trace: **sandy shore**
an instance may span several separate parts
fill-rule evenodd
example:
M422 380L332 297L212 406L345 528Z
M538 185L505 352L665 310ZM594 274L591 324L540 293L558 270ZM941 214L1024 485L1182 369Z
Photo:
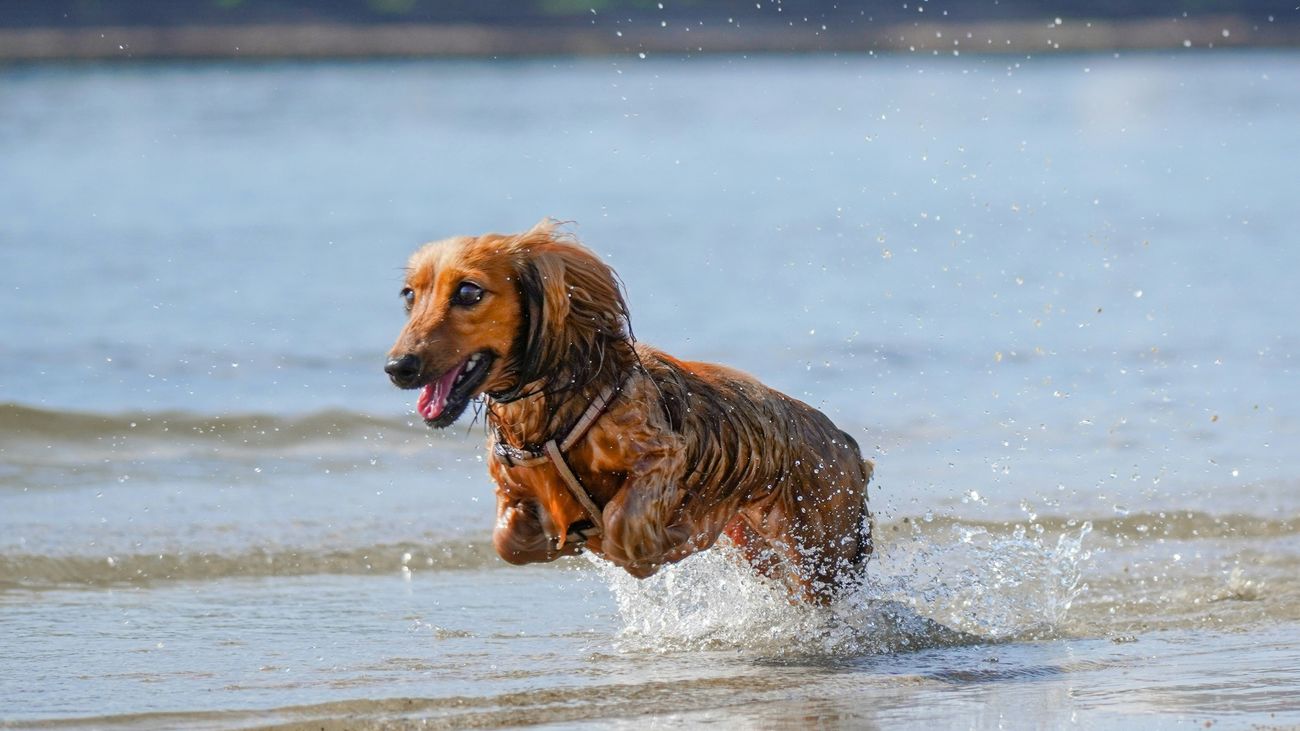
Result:
M1027 54L1048 51L1088 51L1142 49L1232 47L1290 47L1300 45L1300 24L1226 16L1189 18L1126 20L1047 19L1039 21L971 23L925 22L891 25L866 24L824 28L817 24L771 25L705 23L691 27L636 24L538 28L474 25L259 25L183 27L0 28L0 61L32 61L85 59L114 60L170 58L475 57L549 55L861 52L928 52L936 54L987 53Z

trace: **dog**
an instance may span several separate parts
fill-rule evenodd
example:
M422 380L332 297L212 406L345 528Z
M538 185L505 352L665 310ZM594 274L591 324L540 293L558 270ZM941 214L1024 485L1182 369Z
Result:
M482 396L489 435L488 470L496 484L497 518L492 540L499 557L512 564L542 563L589 550L640 579L712 545L725 534L749 564L764 575L786 583L795 598L827 603L873 552L867 488L875 464L862 456L856 441L818 410L725 366L680 360L634 340L621 281L611 267L548 219L520 234L452 238L424 245L410 258L401 295L408 317L384 367L396 387L420 390L416 410L431 428L445 428Z

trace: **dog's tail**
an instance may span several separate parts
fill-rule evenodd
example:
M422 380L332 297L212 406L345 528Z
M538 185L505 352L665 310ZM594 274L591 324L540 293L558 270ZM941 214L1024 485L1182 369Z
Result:
M861 470L863 495L861 535L858 544L858 550L853 560L854 565L860 565L866 562L873 552L874 518L869 508L869 502L867 492L868 485L874 473L874 461L862 456L861 449L856 440L849 433L841 431L847 443L852 449Z
M841 434L852 449L861 467L863 484L865 486L870 480L874 472L874 462L871 460L862 456L861 448L855 439L848 433L841 430Z

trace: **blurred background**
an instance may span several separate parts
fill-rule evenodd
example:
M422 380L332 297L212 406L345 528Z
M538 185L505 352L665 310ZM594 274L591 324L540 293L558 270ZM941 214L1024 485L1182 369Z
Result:
M548 54L799 52L931 51L936 52L1027 52L1167 48L1172 47L1295 46L1300 39L1294 4L1283 0L1159 0L1137 3L1114 0L1020 0L874 3L803 0L794 1L702 0L457 0L187 0L52 0L38 3L6 0L0 4L0 59L79 58L509 56Z
M828 698L838 719L936 728L968 718L929 686L881 681L878 663L789 676L761 661L812 641L769 602L741 611L666 587L624 586L578 560L561 570L505 567L491 552L493 499L482 460L482 421L429 433L381 370L401 323L401 266L419 243L452 235L521 230L552 215L608 260L626 280L636 335L682 358L728 362L824 410L879 463L871 499L884 537L874 570L899 582L877 592L949 625L995 639L1047 641L1002 659L1057 700L1043 704L1020 685L960 685L1011 715L1035 706L1045 728L1083 714L1170 709L1273 723L1296 692L1293 670L1300 614L1300 459L1300 327L1300 244L1291 217L1300 192L1300 12L1293 2L595 2L0 0L0 610L8 628L0 642L0 720L270 708L396 696L424 698L426 714L489 726L512 716L457 716L449 698L473 698L477 714L517 706L599 723L627 710L589 703L601 684L636 684L645 714L678 709L677 680L709 678L705 709L744 699L758 676L801 699ZM1217 666L1180 653L1205 646L1206 625L1242 631L1242 646L1214 645ZM686 563L678 579L726 583L725 570ZM1226 684L1201 692L1237 662L1257 696ZM903 659L884 674L928 676L925 662ZM990 540L977 559L935 547ZM1114 649L1114 638L1143 637L1143 658ZM934 660L986 672L976 652ZM628 607L652 607L674 621L643 623ZM785 630L738 631L736 617ZM387 714L383 704L338 712ZM1058 664L1065 651L1095 664Z

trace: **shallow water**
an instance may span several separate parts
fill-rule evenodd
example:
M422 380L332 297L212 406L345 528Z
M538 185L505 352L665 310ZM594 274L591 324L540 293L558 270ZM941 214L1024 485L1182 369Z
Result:
M1300 724L1300 434L1300 295L1292 282L1300 257L1290 213L1300 189L1291 162L1300 158L1300 54L1220 52L1020 59L895 57L14 67L0 70L0 303L6 338L0 361L0 715L9 726L222 728L278 723L324 726L625 726L660 725L985 727L1278 726ZM825 410L877 459L878 550L859 586L827 610L798 609L719 550L693 558L643 583L582 558L547 567L506 567L491 551L492 504L477 425L429 434L379 369L400 324L399 267L416 243L454 233L522 229L547 213L565 219L625 277L638 336L680 356L730 362Z

